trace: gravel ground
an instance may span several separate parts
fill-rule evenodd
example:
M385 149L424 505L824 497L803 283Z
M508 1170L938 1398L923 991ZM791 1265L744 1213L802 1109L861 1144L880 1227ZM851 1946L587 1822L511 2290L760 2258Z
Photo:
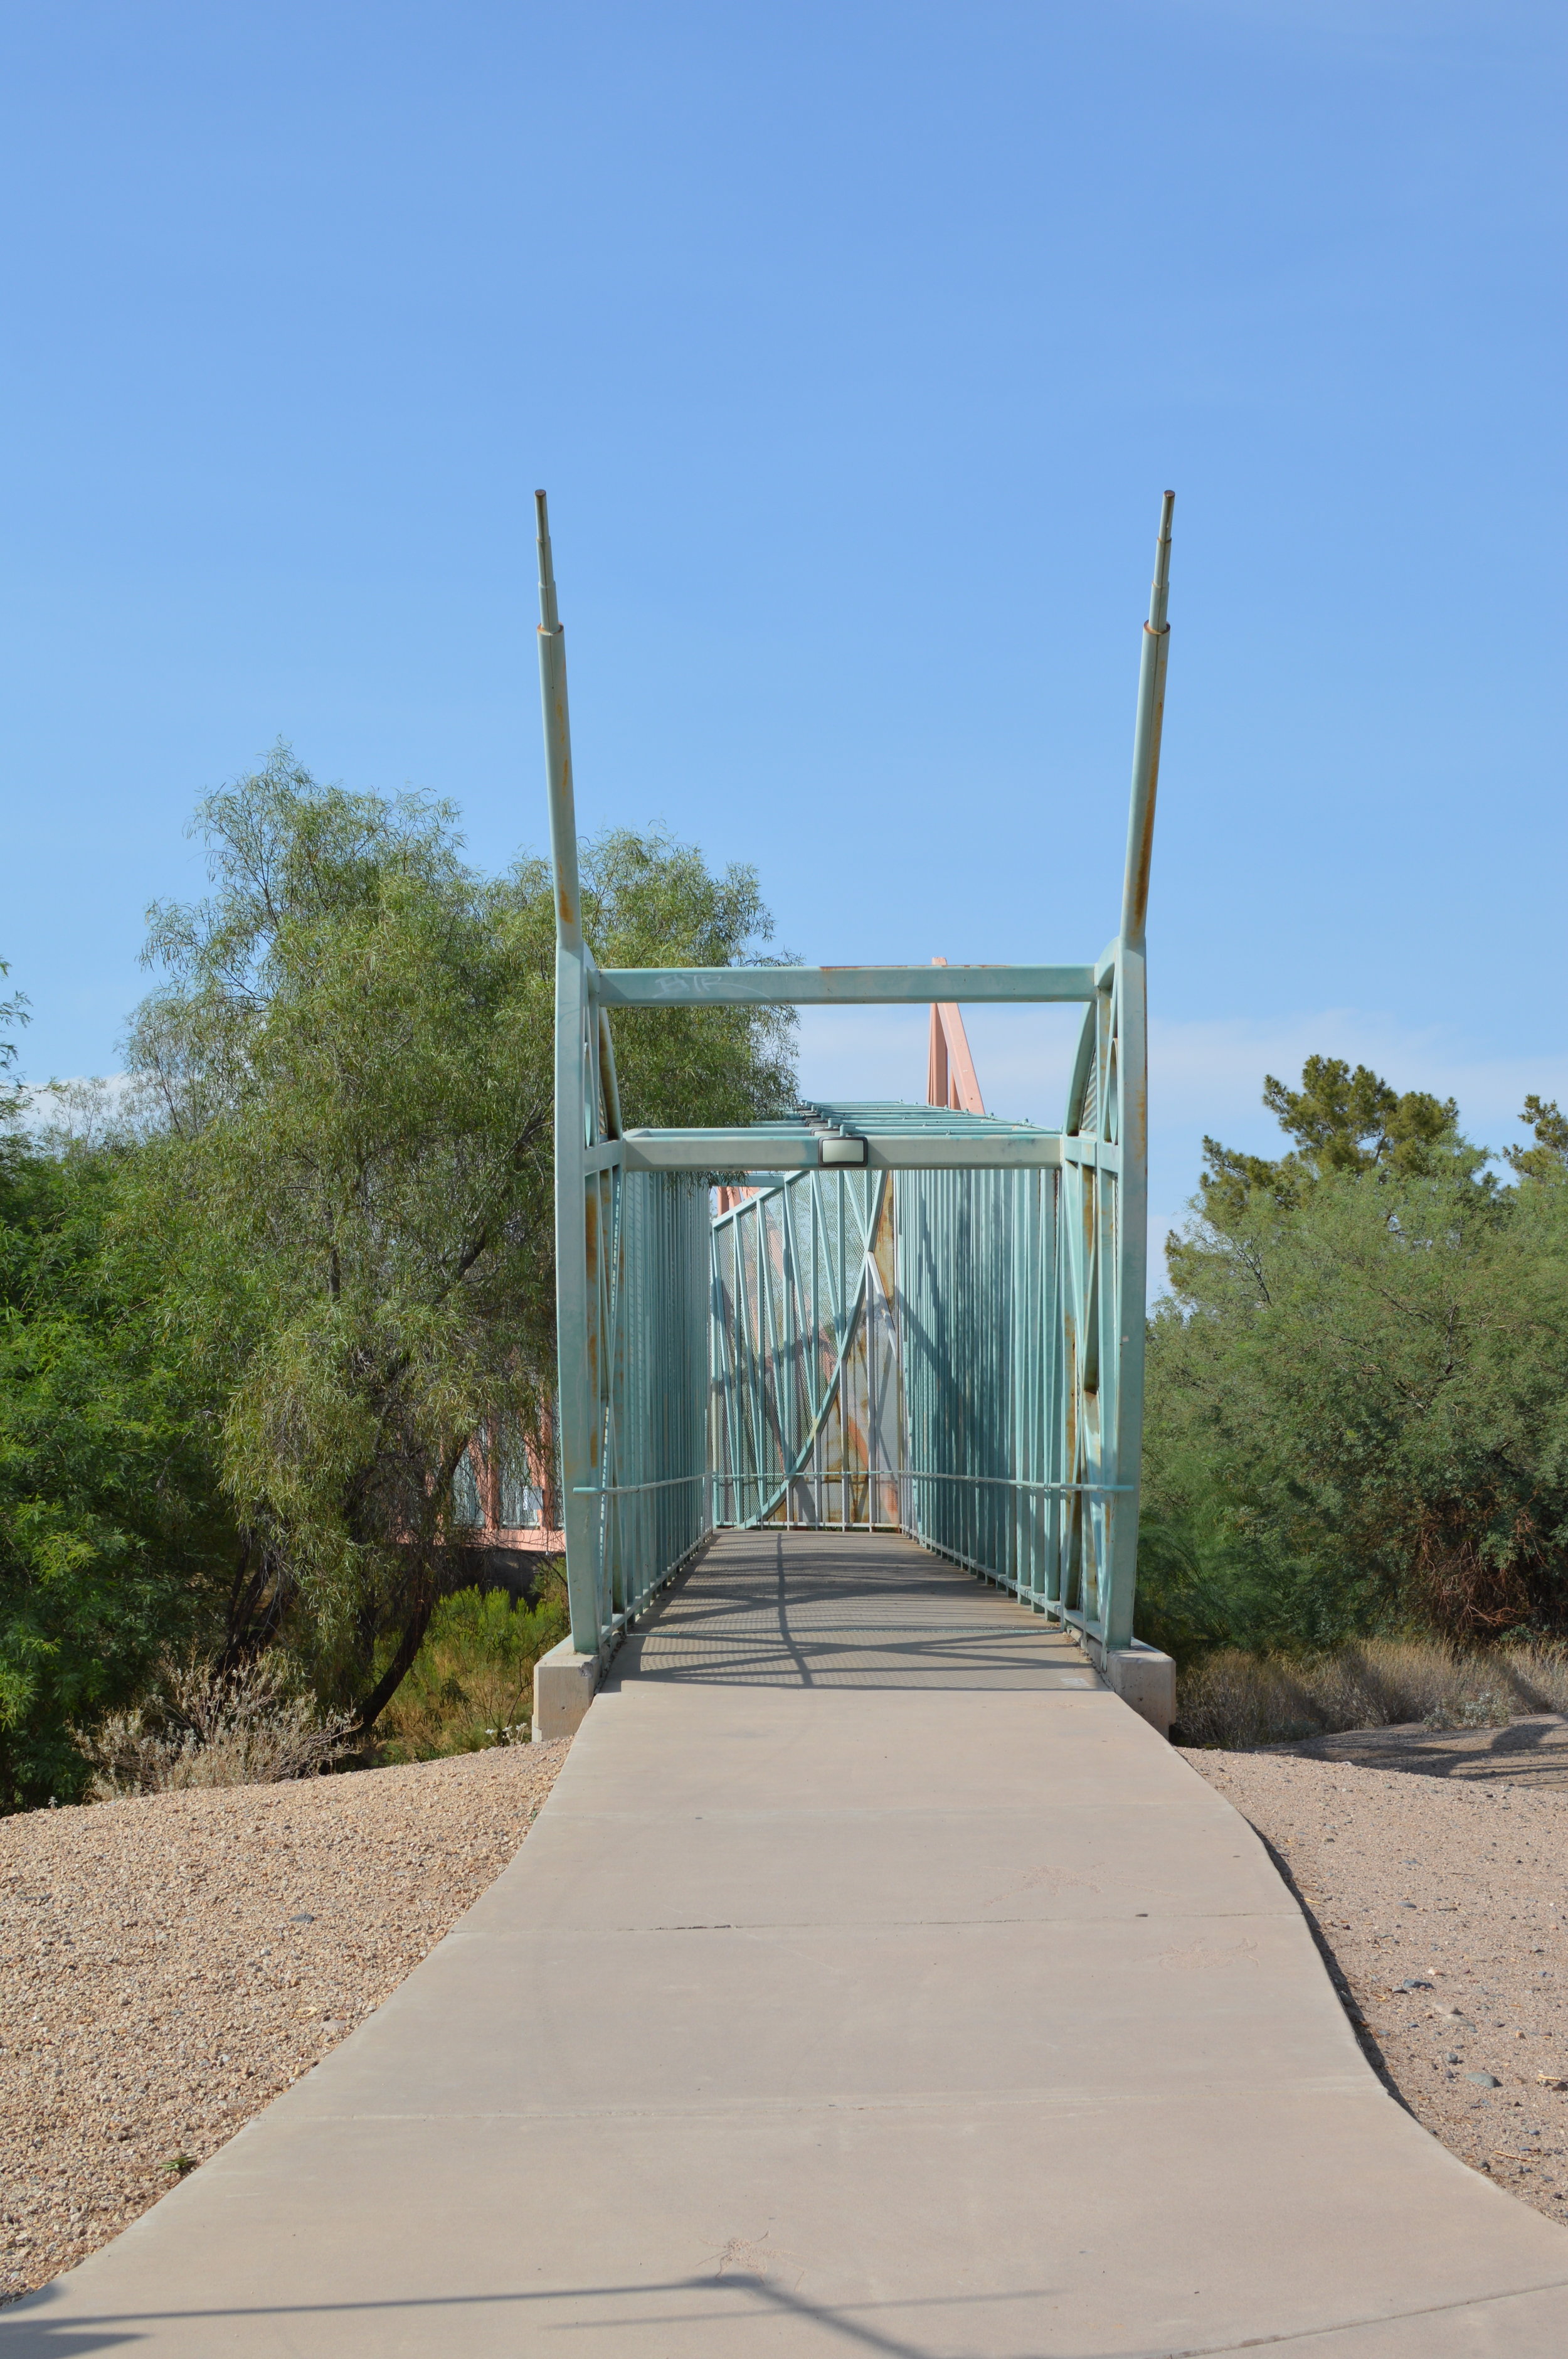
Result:
M39 2286L108 2240L328 2051L404 1979L515 1854L566 1755L555 1742L291 1784L182 1793L89 1807L39 1810L0 1820L0 2299Z
M1187 1751L1184 1757L1260 1832L1303 1904L1372 2063L1421 2123L1456 2155L1550 2218L1568 2219L1568 1756L1555 1743L1559 1721L1535 1744L1520 1727L1434 1739L1425 1731L1383 1731L1317 1743L1292 1755ZM1556 1786L1543 1776L1542 1750L1558 1752ZM1357 1748L1379 1765L1368 1767L1343 1756Z

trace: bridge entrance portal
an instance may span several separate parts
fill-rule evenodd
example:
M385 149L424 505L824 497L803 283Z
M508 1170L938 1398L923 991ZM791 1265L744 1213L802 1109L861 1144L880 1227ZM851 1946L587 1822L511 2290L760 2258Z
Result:
M1131 1644L1143 1375L1147 1187L1146 911L1169 635L1166 610L1173 495L1164 495L1138 689L1130 821L1119 927L1098 959L1070 965L600 969L582 934L565 659L544 494L539 494L540 657L557 907L556 1180L561 1479L573 1644L580 1655L603 1651L719 1527L898 1532L1003 1587L1100 1653ZM792 1120L730 1130L624 1128L612 1047L617 1008L777 1005L910 1005L933 1009L926 1103L803 1103ZM986 1114L957 1008L960 1003L1081 1004L1084 1023L1060 1130Z

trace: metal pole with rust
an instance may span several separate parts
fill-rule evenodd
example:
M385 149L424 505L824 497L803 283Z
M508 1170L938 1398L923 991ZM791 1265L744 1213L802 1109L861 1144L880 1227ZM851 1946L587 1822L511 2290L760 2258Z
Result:
M1144 626L1135 730L1131 788L1120 934L1122 940L1141 951L1145 940L1154 815L1161 748L1170 628L1166 618L1174 492L1167 490L1163 495L1149 615Z
M1123 899L1113 982L1118 1136L1121 1163L1115 1185L1116 1349L1115 1453L1108 1472L1117 1494L1111 1502L1108 1593L1100 1603L1106 1647L1129 1647L1133 1638L1144 1383L1148 1242L1148 1100L1146 924L1169 643L1167 607L1174 493L1163 495L1148 621L1144 624L1136 719Z
M581 915L564 636L558 615L546 493L535 493L540 606L538 646L549 805L556 931L555 1197L562 1512L573 1642L579 1654L597 1652L601 1625L594 1522L601 1503L588 1492L601 1481L595 1356L599 1308L597 1182L587 1173L586 1027L590 1016Z

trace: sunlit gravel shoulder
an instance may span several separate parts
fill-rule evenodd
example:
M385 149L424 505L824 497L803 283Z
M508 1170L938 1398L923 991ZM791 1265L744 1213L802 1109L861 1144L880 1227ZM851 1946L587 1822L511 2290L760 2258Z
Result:
M1551 2218L1568 2219L1568 1792L1531 1790L1505 1777L1438 1777L1271 1754L1189 1751L1184 1756L1271 1844L1336 1967L1346 2006L1370 2056L1416 2117L1456 2156Z
M559 1743L494 1749L427 1763L290 1784L185 1792L88 1807L39 1810L0 1820L0 2298L12 2298L58 2274L108 2240L317 2061L393 1991L515 1854L568 1749Z

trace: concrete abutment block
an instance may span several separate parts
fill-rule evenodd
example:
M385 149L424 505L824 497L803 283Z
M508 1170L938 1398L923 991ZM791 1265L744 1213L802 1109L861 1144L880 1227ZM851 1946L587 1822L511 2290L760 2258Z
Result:
M1100 1667L1109 1687L1163 1736L1168 1738L1176 1711L1175 1663L1166 1653L1135 1641L1130 1647L1105 1650Z
M543 1742L573 1736L582 1723L600 1680L602 1667L600 1655L577 1653L569 1636L538 1659L535 1667L532 1740Z

